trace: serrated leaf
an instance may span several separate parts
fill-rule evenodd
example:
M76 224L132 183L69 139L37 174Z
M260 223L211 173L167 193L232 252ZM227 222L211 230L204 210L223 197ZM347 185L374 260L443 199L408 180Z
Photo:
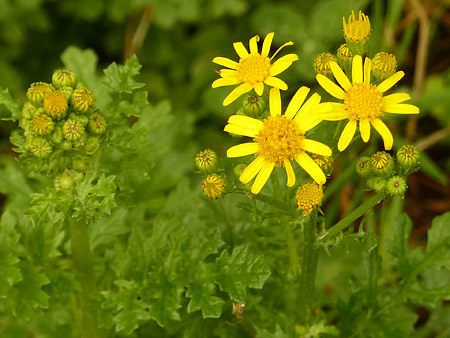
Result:
M433 219L431 228L428 231L428 242L427 249L426 253L436 250L440 250L442 253L439 257L439 261L444 264L450 267L450 211L440 216L438 216ZM435 263L438 263L437 259Z
M17 121L21 118L22 113L21 112L22 107L18 100L13 99L9 91L9 89L5 88L6 89L0 88L0 105L2 104L10 111L11 115L10 117L6 117L2 118L2 120L6 120Z
M188 288L186 292L186 296L190 298L190 301L187 308L188 313L190 313L198 310L202 311L203 318L219 318L222 312L222 307L225 301L218 297L212 295L215 291L216 287L214 283L203 284L199 284L195 283L188 286Z
M234 248L231 255L226 251L223 252L216 262L217 274L216 281L220 287L221 290L229 293L231 299L238 302L242 302L246 300L246 288L262 288L263 284L270 274L270 270L268 266L265 262L263 256L252 254L248 249L248 245L242 245Z
M142 67L137 58L136 55L134 55L126 61L125 65L118 65L114 62L105 69L104 72L106 76L103 83L113 91L119 93L132 93L133 90L141 88L146 84L135 81L133 77L139 74Z
M7 296L12 285L16 284L22 280L22 275L19 268L15 266L19 261L19 258L9 253L5 252L0 252L0 298L3 298ZM0 245L2 245L2 239L0 234Z
M90 246L91 250L95 250L99 246L111 243L117 238L117 236L125 234L129 232L130 228L125 224L125 220L127 215L127 209L122 207L117 209L112 213L110 217L104 217L99 220L91 225L90 225L88 230L89 234Z

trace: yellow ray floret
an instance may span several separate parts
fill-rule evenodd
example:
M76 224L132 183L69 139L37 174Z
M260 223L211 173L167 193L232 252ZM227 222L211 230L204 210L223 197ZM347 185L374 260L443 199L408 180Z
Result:
M242 42L235 42L233 46L240 59L239 63L224 57L217 57L213 59L213 63L229 68L220 70L219 73L221 77L212 83L212 88L241 84L233 89L223 102L224 107L228 105L244 94L254 89L257 95L262 95L264 88L264 83L268 86L285 90L288 88L285 82L275 76L288 68L294 61L298 60L297 54L289 54L282 57L273 63L272 60L280 50L286 46L294 44L290 41L283 45L269 58L269 54L274 34L272 31L265 38L263 42L261 53L259 53L257 43L259 40L259 36L252 37L249 42L250 54Z
M305 138L305 133L321 122L317 114L321 112L326 113L333 105L320 103L320 95L314 94L305 102L309 89L302 86L294 95L286 110L285 114L281 114L282 110L280 92L279 88L271 88L269 96L269 104L270 116L263 121L246 116L238 115L231 116L224 130L233 133L253 138L253 142L244 143L228 148L227 157L240 157L254 154L256 157L241 174L240 181L245 184L255 178L251 190L253 194L258 194L269 178L275 167L284 167L286 171L288 188L295 184L295 176L291 161L294 160L320 185L324 184L326 180L324 173L307 152L331 157L332 151L328 146L317 141Z
M371 125L383 138L385 150L391 150L393 143L393 137L390 131L381 118L385 113L404 114L419 114L419 108L413 105L401 103L412 98L407 93L397 93L385 96L384 93L391 88L404 76L404 72L398 71L376 86L370 83L371 69L371 59L366 57L364 64L361 56L357 55L353 57L352 68L352 83L348 78L337 63L331 63L331 70L336 80L339 85L322 75L317 75L316 78L319 84L330 94L343 102L341 103L331 103L331 110L319 113L320 119L332 121L348 120L338 142L338 149L341 151L345 150L352 140L356 131L358 124L362 140L367 143L370 138Z

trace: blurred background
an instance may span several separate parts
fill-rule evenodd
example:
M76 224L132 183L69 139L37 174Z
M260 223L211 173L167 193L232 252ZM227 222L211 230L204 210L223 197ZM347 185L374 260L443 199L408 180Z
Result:
M342 42L342 17L361 10L369 16L372 25L371 54L381 51L393 53L397 56L398 68L404 70L406 75L399 84L399 89L411 93L414 103L420 107L422 113L418 117L400 116L387 120L396 140L394 149L406 142L413 142L423 153L421 159L422 171L409 177L409 190L404 203L416 226L414 236L419 240L425 234L433 216L450 210L450 191L448 187L450 164L450 1L425 0L320 0L316 1L214 0L0 0L0 87L9 88L14 98L23 99L29 84L36 81L50 81L50 74L62 65L60 56L69 45L92 50L97 57L99 75L111 62L121 63L135 53L143 66L139 80L146 83L150 103L155 104L162 100L170 100L175 118L184 126L183 144L188 144L187 155L178 174L191 177L194 182L201 180L193 174L193 161L189 162L196 152L206 147L211 148L223 156L234 140L222 131L228 116L234 113L239 106L240 100L226 108L220 104L230 88L211 89L211 82L218 77L214 70L221 68L210 61L217 55L238 60L231 43L241 40L247 47L249 38L257 34L263 37L269 32L275 31L274 48L289 40L295 43L281 53L297 53L301 59L280 76L290 87L284 95L286 100L301 85L309 86L329 98L317 85L314 78L313 59L325 50L334 54ZM350 174L339 182L328 207L336 219L362 198L360 182ZM339 177L363 153L369 153L381 149L379 142L371 145L356 142L335 164L334 177ZM4 121L1 125L2 147L7 156L14 156L8 141L11 130L18 126ZM4 106L0 106L0 115L5 118L9 114Z

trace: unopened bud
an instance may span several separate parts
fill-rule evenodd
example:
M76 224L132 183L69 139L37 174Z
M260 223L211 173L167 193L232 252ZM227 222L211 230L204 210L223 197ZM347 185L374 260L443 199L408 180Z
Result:
M366 183L368 188L376 192L381 192L385 190L386 183L386 179L384 177L376 176L371 176L373 177L369 177Z
M52 119L48 116L44 114L39 114L35 116L34 116L30 123L31 128L36 135L41 135L39 136L48 135L54 130L54 123Z
M261 96L259 96L250 94L245 97L245 98L242 103L242 109L243 115L246 115L254 118L258 118L263 116L266 110L266 103L265 99Z
M65 116L68 109L68 106L67 101L64 95L59 92L52 92L45 97L44 103L43 105L45 110L47 114L54 118L55 120L59 120Z
M383 52L378 52L372 60L372 69L371 73L373 77L373 83L376 84L381 82L396 72L397 67L397 63L395 55Z
M352 66L353 55L350 51L347 44L343 44L338 48L337 53L337 59L340 66L345 72L348 75L350 75Z
M104 134L106 130L107 126L107 124L105 119L98 111L96 112L95 112L89 116L88 125L88 130L94 134L99 135Z
M73 142L80 139L85 132L85 129L81 122L81 121L73 119L69 119L64 123L63 128L64 137L68 140Z
M403 145L399 150L396 155L397 160L399 164L402 169L409 170L417 166L420 156L418 149L413 145Z
M206 150L201 151L197 154L195 158L195 162L197 169L203 173L213 173L217 168L218 161L218 157L216 153L213 151L209 149L204 149Z
M331 62L337 62L337 58L332 54L328 52L324 52L317 56L314 61L314 67L316 74L321 74L332 80L334 79L333 73L332 73L330 65Z
M42 137L33 137L30 142L29 147L30 152L36 157L40 158L44 158L49 156L52 152L52 147L48 140Z
M390 178L389 178L386 183L386 189L388 193L392 196L403 196L407 189L406 179L400 176L394 176Z
M77 79L76 74L70 71L66 70L57 70L53 73L52 78L52 83L55 88L58 88L66 86L74 88L73 87L75 86Z
M394 161L391 155L383 151L379 151L372 155L370 161L374 175L380 175L388 177L389 176L393 173L394 167Z
M373 174L371 165L370 161L370 157L369 157L364 156L359 158L356 164L356 171L359 176L363 177L367 177Z
M203 180L202 185L202 189L205 196L211 199L216 199L222 196L225 190L226 186L224 179L222 177L215 174L213 174L208 176Z
M39 107L37 106L42 106L47 95L48 94L54 91L54 87L51 85L47 83L43 82L34 82L36 83L32 83L28 89L26 94L27 98L34 106Z
M32 119L36 111L36 107L30 102L26 101L22 109L22 118L27 119Z
M89 110L93 107L94 103L94 96L92 92L88 89L84 87L82 87L74 90L71 97L70 101L72 108L76 111L81 113L85 112Z

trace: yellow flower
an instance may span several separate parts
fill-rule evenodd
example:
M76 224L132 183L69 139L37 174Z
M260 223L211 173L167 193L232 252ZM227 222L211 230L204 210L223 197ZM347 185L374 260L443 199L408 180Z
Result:
M355 42L359 41L359 42L363 41L369 37L371 32L371 27L369 17L360 11L359 12L358 19L355 18L354 11L352 13L349 18L347 23L344 16L343 21L344 34L345 38L351 41Z
M362 57L356 54L353 59L352 68L352 84L337 63L331 63L331 68L334 76L341 87L335 84L334 82L322 75L318 74L316 78L319 83L328 93L337 98L344 101L343 103L332 103L333 109L329 112L321 113L320 116L323 120L335 121L348 119L348 122L343 130L338 143L338 149L341 151L345 150L351 141L355 133L358 122L361 137L364 142L368 142L370 135L370 126L371 124L383 139L385 150L391 150L393 143L393 137L389 129L380 118L384 113L405 114L419 114L419 108L410 104L401 103L411 99L410 95L405 93L396 93L385 96L383 94L392 87L404 76L404 72L400 71L395 73L376 86L370 83L371 67L371 58L366 58L363 67Z
M224 131L253 138L253 142L239 144L228 149L227 156L232 158L255 154L256 158L243 172L239 179L244 185L257 176L251 188L251 193L258 194L270 176L275 166L285 168L287 176L287 186L292 187L295 182L295 175L291 162L293 158L318 184L325 184L326 178L323 171L305 151L326 156L331 156L333 151L327 146L319 142L305 138L305 133L317 125L320 121L318 113L329 110L330 104L320 104L320 95L314 94L303 104L309 91L308 87L301 87L294 95L286 110L284 115L281 115L281 103L280 92L278 88L271 88L269 96L269 104L270 116L263 121L241 115L234 115L230 117Z
M265 38L262 47L261 53L259 53L257 43L259 40L259 36L252 37L249 42L250 50L250 54L241 42L237 42L233 44L235 50L240 58L239 63L224 57L215 57L212 62L230 69L221 69L219 73L221 77L212 83L212 88L239 84L223 101L224 106L228 105L244 94L254 89L257 95L262 95L264 88L264 84L283 90L288 88L285 82L275 76L287 69L294 61L298 60L297 54L289 54L282 57L272 64L272 60L283 47L294 44L290 41L281 46L270 58L268 56L274 34L272 31Z
M296 193L296 202L299 209L304 211L304 215L306 216L314 210L318 206L322 203L323 195L322 186L315 183L306 183L299 187Z
M210 174L212 175L207 176L202 183L202 189L205 195L206 196L211 199L216 199L222 196L225 190L226 186L225 182L222 177L219 176L215 174Z

